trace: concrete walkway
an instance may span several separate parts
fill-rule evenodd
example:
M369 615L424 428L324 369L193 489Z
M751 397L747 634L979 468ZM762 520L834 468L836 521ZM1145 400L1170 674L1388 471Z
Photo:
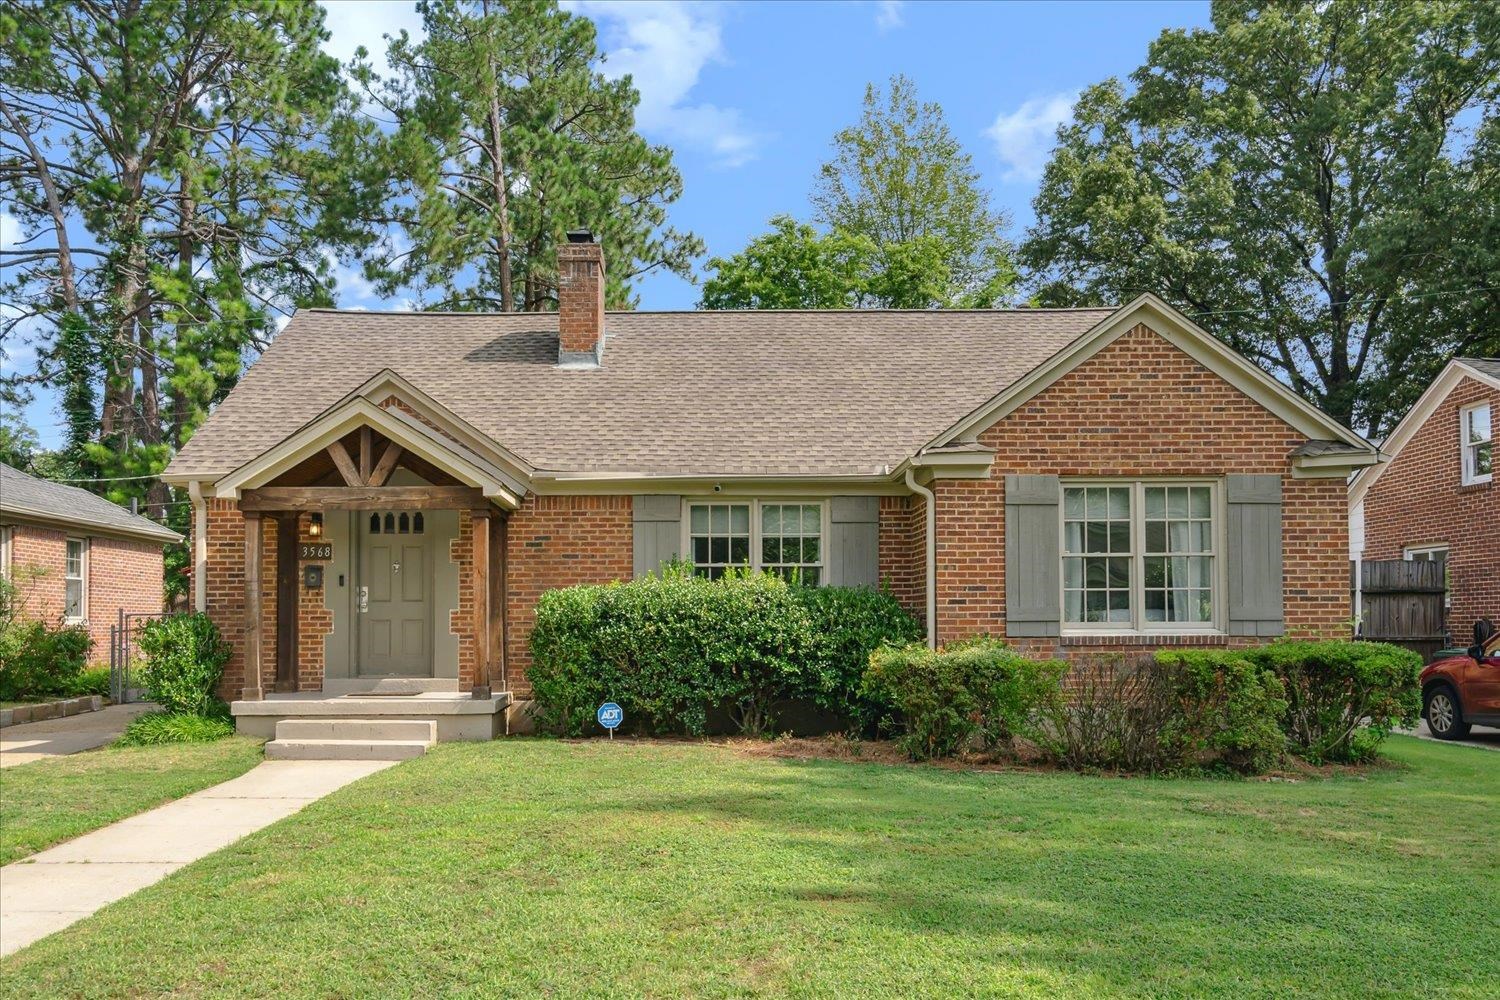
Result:
M109 706L100 711L44 721L20 724L0 729L0 767L10 767L56 756L71 754L105 745L114 741L135 717L157 708L153 703L131 703Z
M172 872L286 816L349 783L393 765L387 761L267 761L239 777L82 836L0 869L0 955L7 955L88 916L105 905L156 882Z

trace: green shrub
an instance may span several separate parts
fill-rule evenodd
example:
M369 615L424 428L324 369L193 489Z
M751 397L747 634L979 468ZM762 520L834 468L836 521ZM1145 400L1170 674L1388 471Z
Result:
M897 742L913 760L952 756L974 744L984 749L1010 748L1016 735L1038 738L1041 719L1059 697L1059 680L1066 666L1059 662L1026 659L997 640L980 638L932 650L921 644L881 648L871 653L863 684L864 696L894 711L893 721L903 730Z
M597 732L593 717L599 703L612 699L624 708L628 725L640 731L702 735L714 708L727 708L743 731L757 733L769 726L775 702L801 687L813 639L808 615L785 582L770 574L732 573L715 582L699 577L680 567L669 567L664 573L625 583L564 588L542 594L531 638L533 662L530 672L539 726L570 736Z
M1421 712L1419 676L1423 664L1419 654L1393 645L1374 642L1283 640L1245 652L1256 664L1273 672L1284 685L1287 707L1281 722L1291 751L1312 762L1360 762L1371 758L1394 725L1413 725Z
M185 743L197 743L212 742L234 734L234 725L221 712L205 715L182 712L156 711L139 716L130 722L116 742L117 746L130 747Z
M869 729L876 721L880 707L863 694L863 680L872 652L886 645L904 645L922 638L922 626L886 591L862 587L794 587L792 594L808 615L812 633L812 644L794 696L806 699L822 711L847 718L856 732Z
M109 666L92 666L81 671L73 680L70 686L69 695L75 697L90 695L97 695L107 697L111 694L111 672Z
M139 646L147 661L143 676L147 697L161 706L167 713L188 713L203 716L213 714L219 705L216 690L231 652L230 646L223 641L214 623L203 613L173 615L146 622L141 628Z
M21 617L14 587L0 578L0 700L12 701L68 695L87 660L92 641L87 629L80 625L53 624Z
M1154 774L1220 768L1255 774L1275 764L1285 744L1277 722L1286 707L1277 678L1234 651L1169 650L1128 659L1117 654L1078 658L1071 666L1067 696L1051 711L1039 746L1063 766L1084 771L1102 770Z
M1243 774L1258 774L1277 764L1287 744L1279 724L1287 709L1284 687L1275 674L1262 668L1238 651L1164 650L1157 653L1157 666L1167 671L1165 679L1175 705L1163 734L1170 755L1183 765L1214 764Z

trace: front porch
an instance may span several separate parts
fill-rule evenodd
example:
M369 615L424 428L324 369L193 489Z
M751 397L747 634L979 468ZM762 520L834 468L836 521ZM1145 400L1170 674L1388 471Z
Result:
M243 545L236 590L208 603L237 653L224 679L239 731L270 739L286 720L341 720L397 730L413 720L432 723L438 740L485 740L504 732L510 705L505 659L505 524L525 488L490 455L459 441L462 428L439 429L444 414L389 372L214 485L213 527L204 534ZM301 721L287 730L310 729Z

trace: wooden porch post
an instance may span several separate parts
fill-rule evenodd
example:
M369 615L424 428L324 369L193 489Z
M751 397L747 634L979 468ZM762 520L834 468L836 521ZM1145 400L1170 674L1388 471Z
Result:
M242 700L262 700L264 696L261 677L262 559L262 515L258 512L245 512L244 517L245 532L244 545L245 550L244 671Z
M491 525L490 511L487 507L471 511L472 542L471 567L474 593L473 628L476 662L472 696L478 700L491 697L490 670L491 641L489 632L490 614L490 582L489 578Z

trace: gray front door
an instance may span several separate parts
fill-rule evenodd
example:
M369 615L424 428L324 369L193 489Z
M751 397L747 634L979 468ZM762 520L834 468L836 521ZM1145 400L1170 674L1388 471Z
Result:
M356 596L358 625L357 672L362 676L432 677L433 570L428 540L420 514L378 512L357 520L360 538Z

